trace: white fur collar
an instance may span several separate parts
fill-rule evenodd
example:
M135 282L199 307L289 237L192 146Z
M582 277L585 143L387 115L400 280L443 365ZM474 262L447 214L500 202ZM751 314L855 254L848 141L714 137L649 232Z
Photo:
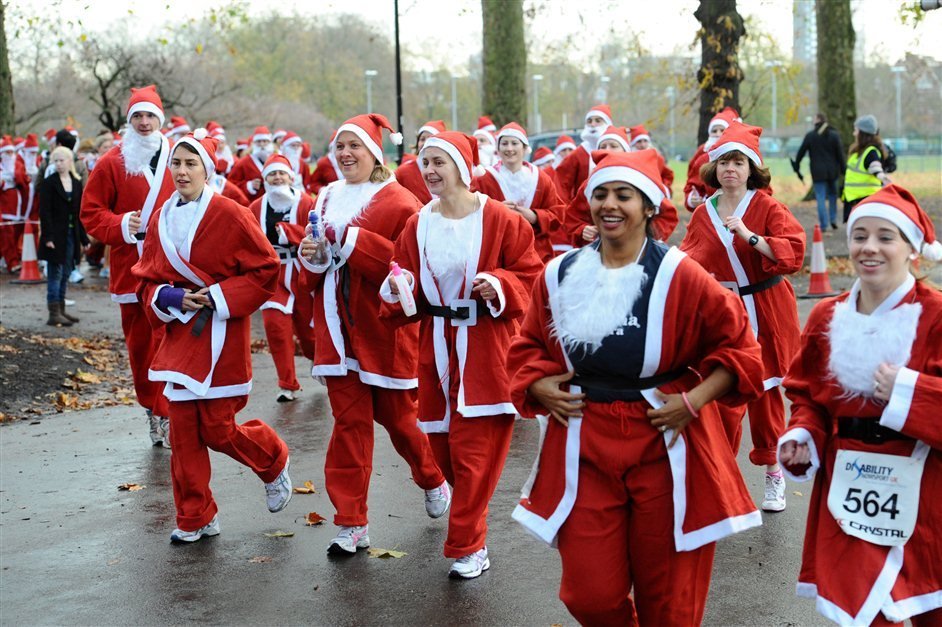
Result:
M444 217L440 213L432 211L428 214L429 228L425 244L425 255L431 271L436 278L440 278L452 275L463 277L466 270L471 252L474 223L472 217L474 213L457 220Z
M585 247L576 252L577 257L568 268L564 277L555 294L551 295L551 306L554 313L553 332L567 349L583 347L590 353L596 351L601 345L603 340L625 324L638 298L647 279L643 266L636 262L617 269L610 269L603 266L599 252L592 247Z
M884 312L875 312L869 315L858 313L856 305L856 293L852 292L848 300L836 304L828 333L830 348L828 370L850 397L857 396L872 397L874 388L874 376L879 365L884 362L903 367L909 361L922 307L919 303L903 304Z
M538 180L538 170L528 163L523 163L517 172L512 172L500 162L493 168L493 172L498 182L505 199L527 207Z
M366 209L375 194L394 179L379 183L372 183L368 182L352 185L341 179L330 186L329 194L325 200L324 220L333 226L337 235L338 239L342 237L344 229Z

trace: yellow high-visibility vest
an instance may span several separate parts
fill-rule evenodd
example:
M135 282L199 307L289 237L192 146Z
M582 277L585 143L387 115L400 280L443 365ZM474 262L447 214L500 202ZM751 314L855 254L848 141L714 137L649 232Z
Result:
M880 179L868 172L864 164L866 156L872 151L880 152L875 146L869 146L861 153L852 153L848 158L842 197L843 201L853 201L869 196L881 189L882 185Z

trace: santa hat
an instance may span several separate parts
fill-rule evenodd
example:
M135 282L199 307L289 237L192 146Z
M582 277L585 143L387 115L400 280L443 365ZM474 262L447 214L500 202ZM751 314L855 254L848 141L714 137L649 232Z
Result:
M250 143L250 140L247 138L239 138L236 142L236 151L243 150L247 150Z
M762 159L759 140L763 128L734 121L720 136L708 153L710 161L716 161L723 155L733 151L738 151L744 154L757 166L762 167Z
M24 148L29 149L33 148L38 149L39 145L38 141L38 137L36 133L28 133L25 139Z
M292 144L302 142L301 138L295 133L290 131L285 133L282 140L282 148Z
M561 151L566 149L575 150L576 145L573 139L567 135L560 135L553 150L554 154L558 156Z
M254 130L250 140L251 142L268 140L266 141L272 141L273 137L270 131L267 126L258 126Z
M482 138L492 145L496 147L497 143L494 135L491 131L484 129L478 129L473 132L472 136L476 138Z
M302 142L301 160L307 162L309 161L312 155L312 151L311 146L308 142Z
M268 158L264 165L262 172L262 177L265 178L269 174L273 172L280 171L286 172L293 177L294 172L287 157L280 154L275 154Z
M69 125L67 125L66 127L65 125L65 130L69 132L72 136L77 138L79 137L79 133L73 126Z
M130 120L134 113L139 112L148 112L157 116L160 126L163 126L165 119L162 102L157 92L155 85L150 85L140 88L131 88L131 95L129 99L126 116Z
M707 128L711 128L716 125L721 125L725 128L729 127L734 122L742 122L742 119L737 111L732 107L727 106L715 115L711 120Z
M942 260L942 244L936 239L934 226L930 218L910 192L899 185L891 184L883 188L861 201L852 209L846 226L849 240L850 239L855 221L861 218L870 217L882 218L897 226L916 251L929 260L937 261Z
M643 193L657 208L655 213L660 213L662 207L671 206L668 192L661 178L657 152L653 148L639 151L622 153L603 151L593 151L591 156L597 166L587 181L585 192L587 200L591 201L594 190L601 185L617 181L631 184Z
M417 139L422 133L426 132L432 135L436 135L447 130L444 121L440 120L432 120L434 121L429 121L419 128L416 134Z
M471 184L472 175L479 175L483 173L479 165L477 141L472 137L458 131L446 131L427 139L419 155L420 169L422 162L421 156L430 148L438 148L446 152L457 165L462 182L469 188Z
M634 146L635 143L643 139L651 141L650 135L647 130L643 125L639 125L629 128L630 134L630 145Z
M225 141L225 129L218 123L214 121L209 121L205 127L211 136L218 140Z
M386 117L380 114L372 113L356 116L346 121L336 131L337 136L346 131L354 133L367 147L379 163L384 163L382 144L382 129L390 130L390 139L394 145L402 145L402 133L397 133Z
M287 135L287 131L283 129L278 129L273 133L272 138L274 141L278 141L283 138Z
M18 136L14 138L14 146L17 151L22 150L25 146L25 138Z
M525 129L515 122L510 122L501 128L496 137L498 145L502 137L512 137L517 139L522 143L529 148L529 140Z
M51 145L55 142L56 131L57 130L53 128L49 128L44 134L43 136L46 142Z
M182 144L186 144L194 148L201 159L206 170L207 178L211 177L215 173L217 166L216 160L217 140L209 136L208 131L204 128L198 128L193 132L188 134L178 140L174 146L174 151Z
M630 151L630 146L627 129L624 127L608 126L598 140L599 145L606 140L615 140L622 146L625 152Z
M603 118L607 126L612 126L613 124L611 112L609 105L605 104L599 104L590 108L586 114L585 119L587 122L590 117L597 116Z
M497 131L497 127L490 117L486 116L480 116L478 120L478 124L477 131L486 131L491 133L495 133Z
M554 154L552 150L545 146L541 146L534 152L532 161L533 165L539 167L553 162L554 158Z
M183 134L188 133L192 130L184 117L178 116L172 116L170 120L170 134Z
M3 135L0 139L0 152L4 152L8 151L12 152L15 150L13 140L10 135Z

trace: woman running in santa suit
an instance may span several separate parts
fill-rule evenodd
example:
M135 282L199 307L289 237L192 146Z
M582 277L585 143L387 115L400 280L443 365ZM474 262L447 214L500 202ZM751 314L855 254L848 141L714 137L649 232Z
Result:
M176 142L169 163L176 191L150 219L141 259L131 270L140 283L138 294L151 324L165 328L165 335L151 363L149 374L152 381L165 382L164 394L170 401L171 472L178 527L171 533L171 541L188 543L220 533L216 505L209 486L211 472L209 449L224 453L250 468L265 484L269 511L282 511L290 499L292 486L288 473L288 448L271 427L258 419L236 425L235 414L245 406L252 384L249 333L250 316L273 294L278 276L278 259L247 209L215 193L206 183L215 170L215 140L206 136L202 128Z
M758 143L762 128L732 122L708 153L711 161L700 170L703 182L719 190L693 212L681 249L697 261L724 286L740 296L749 316L751 326L763 350L765 394L747 406L753 447L748 458L753 464L766 467L763 510L774 512L785 510L786 505L784 477L775 457L777 439L785 426L785 409L779 386L791 361L798 349L800 332L795 294L785 275L797 272L802 266L805 248L804 229L786 206L759 190L768 188L771 176L763 165ZM723 416L734 452L738 451L746 406L723 408Z
M308 221L308 215L314 206L314 201L307 193L294 187L293 180L302 177L293 171L293 167L285 155L271 155L261 171L266 193L251 204L250 208L280 260L278 283L274 296L261 306L265 333L277 373L279 390L276 402L289 402L295 400L294 392L301 389L295 370L295 338L297 336L304 358L314 360L313 331L310 326L313 302L309 293L299 288L300 265L297 259L297 248L304 235L304 228Z
M500 129L497 135L499 161L495 165L484 167L484 172L475 177L470 190L483 193L521 215L531 225L534 235L534 247L544 263L554 257L551 235L562 228L564 206L551 179L537 167L524 161L530 150L529 141L525 131L518 123L512 122Z
M890 184L853 208L847 224L850 256L858 277L849 294L822 301L812 311L802 335L800 350L783 383L792 403L790 424L778 443L779 460L791 480L813 482L797 594L815 599L819 613L841 625L900 625L907 619L916 627L942 625L942 498L942 432L939 427L939 408L942 402L942 296L938 289L910 273L920 253L927 259L942 260L942 248L930 218L906 189Z
M665 196L654 152L634 153L592 153L598 165L587 186L593 221L601 233L598 242L555 258L538 280L519 336L514 339L508 357L514 403L522 417L540 419L542 450L513 517L539 538L558 547L562 561L561 598L575 618L584 625L699 625L703 617L716 539L762 524L727 442L715 401L740 404L761 394L761 356L740 302L683 253L654 240L650 221Z
M419 201L423 205L427 204L433 198L426 185L417 159L404 162L394 171L395 180L411 192ZM417 132L416 143L416 154L420 154L426 140L446 130L444 120L434 120L425 123Z
M372 464L374 421L385 427L397 451L410 466L414 480L425 492L426 512L434 519L444 514L450 501L450 490L433 456L428 439L416 424L417 334L415 327L398 328L378 316L381 302L376 295L387 276L395 242L409 218L420 209L415 197L393 179L391 171L383 165L382 129L393 130L386 118L378 113L354 116L339 128L333 147L344 178L329 185L318 196L315 210L321 219L332 257L321 266L310 262L319 245L310 235L302 240L298 255L304 268L304 290L314 292L315 360L311 375L325 378L335 423L325 461L326 490L336 510L334 522L341 529L328 548L329 554L350 554L369 546L367 500ZM401 134L392 133L393 142L401 142Z
M428 435L435 457L454 490L444 555L455 560L449 573L451 577L474 578L490 567L486 540L488 504L502 472L510 442L515 411L511 402L505 360L510 341L525 310L531 286L543 265L533 248L532 229L521 215L507 210L502 203L469 189L477 151L476 139L459 132L444 132L427 140L419 158L430 192L438 198L425 206L418 215L411 218L397 241L395 258L410 281L420 314L407 318L399 304L399 292L392 276L383 286L384 314L395 318L400 324L420 321L419 394L419 425Z

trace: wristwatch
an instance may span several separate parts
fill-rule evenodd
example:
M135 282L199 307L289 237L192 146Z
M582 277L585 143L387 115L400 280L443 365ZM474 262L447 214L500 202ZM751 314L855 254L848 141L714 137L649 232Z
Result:
M753 247L757 245L759 241L759 237L757 234L753 234L747 240L750 246L754 246Z

